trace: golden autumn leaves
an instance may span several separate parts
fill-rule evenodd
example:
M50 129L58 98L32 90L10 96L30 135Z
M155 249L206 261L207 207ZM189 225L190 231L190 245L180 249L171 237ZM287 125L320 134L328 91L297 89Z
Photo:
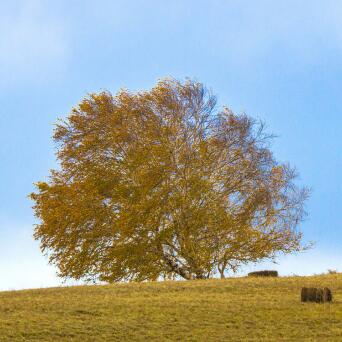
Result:
M49 183L37 182L37 191L30 196L35 201L34 210L40 222L35 229L35 238L40 241L42 250L49 254L50 262L58 266L61 276L109 281L132 280L140 281L179 277L186 279L207 278L218 272L223 278L226 271L235 269L245 263L271 257L278 252L290 253L301 249L301 235L296 229L303 216L303 206L308 190L299 188L293 182L296 175L290 166L276 163L268 147L270 136L266 135L262 126L245 115L236 115L226 108L217 112L215 97L200 84L189 80L183 83L172 79L164 79L149 91L134 93L123 90L114 96L107 92L89 95L72 111L67 119L56 126L54 139L58 147L57 156L62 168L51 171Z

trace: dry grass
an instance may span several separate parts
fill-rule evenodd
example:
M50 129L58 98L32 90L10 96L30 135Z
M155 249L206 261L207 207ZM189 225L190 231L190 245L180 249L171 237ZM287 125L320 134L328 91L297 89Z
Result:
M178 282L121 284L104 286L86 286L5 292L0 292L0 342L32 341L127 341L342 341L342 273L312 277L265 278L240 278L236 279ZM300 303L300 291L302 286L313 287L328 287L332 289L335 301L331 304Z

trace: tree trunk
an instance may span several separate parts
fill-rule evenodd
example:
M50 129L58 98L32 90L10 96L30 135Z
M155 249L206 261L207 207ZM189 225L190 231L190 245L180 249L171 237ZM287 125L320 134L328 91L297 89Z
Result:
M192 276L188 271L181 267L168 256L164 254L164 260L171 271L179 275L183 278L187 280L193 279L192 278Z

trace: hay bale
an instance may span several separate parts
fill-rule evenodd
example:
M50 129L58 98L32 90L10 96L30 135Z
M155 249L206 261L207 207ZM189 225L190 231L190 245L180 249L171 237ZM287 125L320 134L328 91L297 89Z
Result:
M308 288L304 287L301 290L301 302L307 302L308 296Z
M318 303L331 302L332 300L332 294L330 289L328 288L311 288L303 287L301 291L301 301L304 302L314 302Z
M332 293L330 289L326 287L324 288L323 289L323 302L332 302Z
M273 270L265 270L261 271L257 271L248 273L248 276L257 277L278 277L278 272Z
M323 301L323 289L319 288L316 291L316 302L318 303L322 303Z

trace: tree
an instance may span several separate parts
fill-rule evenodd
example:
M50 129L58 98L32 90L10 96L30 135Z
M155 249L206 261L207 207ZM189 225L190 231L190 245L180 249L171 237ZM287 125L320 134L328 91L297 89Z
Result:
M54 134L60 169L51 171L49 182L36 182L37 192L31 194L36 215L40 220L35 228L34 237L40 241L42 251L49 255L49 261L58 267L60 276L78 279L96 279L109 282L134 280L139 281L165 278L203 279L218 273L223 277L226 271L235 270L243 264L275 257L278 252L287 253L303 250L301 233L296 229L304 214L303 207L308 191L293 184L297 173L288 165L276 162L269 148L272 137L265 133L264 125L245 115L236 115L226 107L217 111L215 98L202 84L189 80L182 82L172 79L163 79L149 91L134 93L122 89L114 96L107 92L90 94L72 111L67 119L57 123Z

